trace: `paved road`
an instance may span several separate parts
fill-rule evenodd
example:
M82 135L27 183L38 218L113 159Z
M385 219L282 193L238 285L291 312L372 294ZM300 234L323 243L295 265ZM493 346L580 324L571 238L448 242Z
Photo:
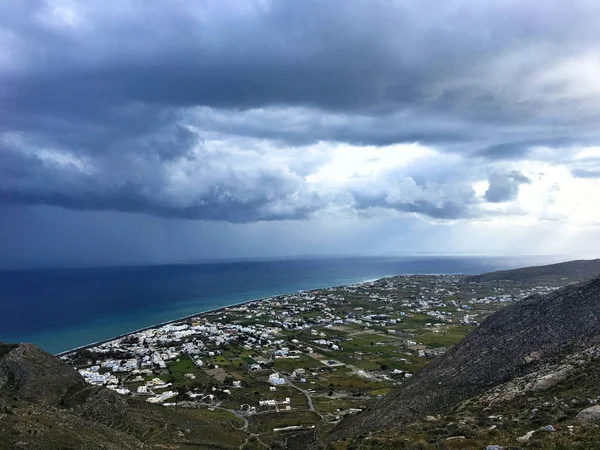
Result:
M242 419L244 423L243 427L239 428L238 429L238 430L243 431L247 431L249 424L249 423L246 417L238 411L231 409L224 408L222 407L204 403L197 403L199 404L206 407L207 409L210 408L218 409L229 412L236 416L237 418Z
M320 416L322 420L324 420L323 416L314 408L314 405L310 393L303 389L295 385L286 377L284 377L284 378L291 387L301 392L305 397L309 406L309 409L313 412L314 412Z

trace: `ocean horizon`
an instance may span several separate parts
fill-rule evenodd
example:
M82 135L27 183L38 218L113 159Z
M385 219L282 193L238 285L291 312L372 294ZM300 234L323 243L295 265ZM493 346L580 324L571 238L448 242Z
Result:
M0 271L0 299L4 312L0 317L0 342L31 342L51 353L57 353L165 322L242 302L305 290L352 284L394 275L409 274L473 274L496 270L556 262L558 257L544 256L392 256L386 257L337 257L236 260L183 264L66 269L37 269Z

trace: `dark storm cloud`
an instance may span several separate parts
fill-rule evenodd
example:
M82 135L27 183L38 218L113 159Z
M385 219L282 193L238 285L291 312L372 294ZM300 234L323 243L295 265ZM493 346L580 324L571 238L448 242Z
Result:
M519 98L519 86L497 85L506 76L505 82L528 81L527 76L567 56L592 48L599 35L594 18L599 8L590 2L532 2L527 5L509 0L494 4L422 2L419 6L401 2L328 2L310 1L292 2L222 2L219 7L178 2L166 4L130 1L117 5L100 2L77 4L49 2L4 3L0 8L12 49L4 65L4 102L21 113L90 114L95 110L120 103L156 104L169 109L201 105L229 109L259 108L272 105L305 106L343 113L387 114L401 109L415 117L445 114L468 121L516 124L542 116L556 106L552 92L534 92L533 98ZM512 63L517 70L497 73L503 62ZM413 133L425 140L428 134L436 138L436 131Z
M517 171L506 173L493 173L489 179L489 186L484 196L486 200L493 203L497 203L509 201L516 199L521 184L527 184L531 182L529 178Z
M380 208L387 210L391 209L397 211L407 213L414 213L420 215L442 220L463 219L475 216L473 205L476 201L474 197L474 193L465 192L464 198L435 200L429 199L418 199L399 201L392 201L385 197L377 197L358 192L354 194L355 208L362 213L368 215Z
M184 2L72 2L40 1L0 3L0 202L19 204L45 203L70 208L141 212L163 216L238 222L306 217L345 196L317 193L303 178L313 161L290 167L272 161L264 148L243 153L203 146L204 136L218 136L224 147L238 139L270 141L283 146L300 146L326 141L378 146L417 141L447 151L491 161L523 159L535 145L597 143L598 92L579 92L581 73L573 68L581 58L594 61L600 36L597 24L600 6L595 2L534 1L468 2L414 2L230 1L203 4ZM440 184L435 190L413 176L418 186L402 185L403 192L392 195L394 183L378 187L376 195L351 188L356 209L384 208L442 218L471 217L475 202L467 181ZM515 198L520 181L512 175L492 175L486 200L494 202Z
M475 155L483 157L487 159L496 159L500 160L505 159L520 159L527 155L532 145L536 145L538 142L518 142L516 143L502 143L493 145L475 152Z

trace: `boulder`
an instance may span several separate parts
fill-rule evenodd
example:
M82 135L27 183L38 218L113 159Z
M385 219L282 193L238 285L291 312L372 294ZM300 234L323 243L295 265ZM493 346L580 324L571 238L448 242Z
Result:
M581 422L584 423L596 422L600 422L600 405L597 405L590 407L583 410L577 414L576 419Z
M568 375L572 372L573 366L568 365L561 367L559 371L542 376L533 382L531 386L527 386L533 390L544 390L549 388L566 379Z
M535 432L537 430L533 430L526 433L526 434L522 436L517 438L517 441L524 443L524 442L528 442Z

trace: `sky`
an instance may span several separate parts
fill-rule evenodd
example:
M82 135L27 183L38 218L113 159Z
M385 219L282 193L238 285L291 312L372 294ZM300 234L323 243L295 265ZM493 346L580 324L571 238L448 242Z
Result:
M557 254L588 258L600 254L600 42L600 1L530 0L465 1L321 0L118 1L6 0L0 8L0 267L166 263L224 258L304 255L467 254Z

